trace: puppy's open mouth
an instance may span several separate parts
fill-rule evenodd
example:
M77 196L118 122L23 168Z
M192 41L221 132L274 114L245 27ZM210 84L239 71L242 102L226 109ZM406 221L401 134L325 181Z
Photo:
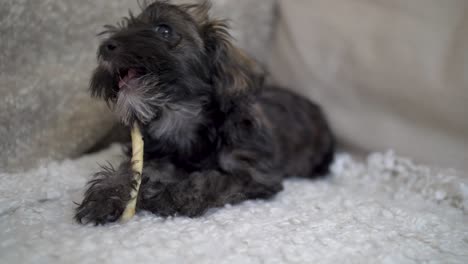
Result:
M135 87L138 83L139 82L139 78L143 75L142 72L137 69L133 68L129 68L127 69L123 69L119 70L118 75L119 80L118 83L118 87L120 90L122 89Z

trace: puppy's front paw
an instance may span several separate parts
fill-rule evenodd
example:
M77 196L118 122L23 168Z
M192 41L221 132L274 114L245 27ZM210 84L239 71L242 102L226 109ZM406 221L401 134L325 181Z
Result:
M76 209L75 220L78 222L83 224L94 223L95 225L104 224L118 220L124 210L126 205L130 198L131 185L132 184L122 180L122 171L115 171L112 169L107 169L102 172L96 174L95 179L89 182L89 187L82 202ZM131 172L130 175L124 178L131 178Z
M75 219L80 223L84 224L93 223L96 225L103 224L116 221L120 216L123 212L125 207L125 203L117 197L113 196L108 196L108 191L102 194L94 192L88 196L83 201L76 210Z

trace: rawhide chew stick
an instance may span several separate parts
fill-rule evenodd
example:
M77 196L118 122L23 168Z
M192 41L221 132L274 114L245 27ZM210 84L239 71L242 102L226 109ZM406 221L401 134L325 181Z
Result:
M131 159L132 169L134 172L133 176L136 183L130 194L130 199L126 206L125 210L121 216L121 221L126 222L130 220L135 214L136 210L136 206L138 194L141 182L143 165L144 141L139 127L136 122L131 129L132 151L132 157Z

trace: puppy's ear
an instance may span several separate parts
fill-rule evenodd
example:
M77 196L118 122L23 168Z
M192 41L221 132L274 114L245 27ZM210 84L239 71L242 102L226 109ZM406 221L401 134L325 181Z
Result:
M214 20L209 18L208 13L210 6L209 2L206 1L191 10L192 16L199 26L200 33L204 43L207 56L207 63L210 68L211 81L216 90L222 108L226 110L242 101L252 96L262 88L264 77L264 73L260 66L253 60L247 56L244 52L233 45L231 36L228 31L229 28L225 20Z

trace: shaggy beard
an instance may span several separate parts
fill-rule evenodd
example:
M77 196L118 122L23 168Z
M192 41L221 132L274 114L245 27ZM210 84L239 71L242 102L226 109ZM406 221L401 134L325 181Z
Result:
M137 120L144 124L148 123L152 120L157 117L163 106L167 104L168 98L163 94L155 91L158 87L158 81L156 78L149 76L143 76L133 81L134 85L129 85L120 90L117 96L117 99L114 106L114 111L115 113L125 125L132 125Z

